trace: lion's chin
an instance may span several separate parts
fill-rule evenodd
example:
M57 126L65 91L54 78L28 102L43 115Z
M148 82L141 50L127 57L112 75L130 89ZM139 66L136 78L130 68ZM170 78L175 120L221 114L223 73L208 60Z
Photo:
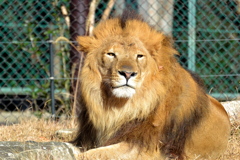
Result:
M112 91L114 96L121 98L131 98L135 93L136 92L135 89L132 88L127 86L122 86L124 87L113 88L113 90Z

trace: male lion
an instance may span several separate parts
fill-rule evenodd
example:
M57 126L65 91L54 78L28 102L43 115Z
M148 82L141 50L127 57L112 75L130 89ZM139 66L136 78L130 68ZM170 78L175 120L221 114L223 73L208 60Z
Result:
M137 15L125 14L120 18L113 18L100 23L93 32L93 36L82 36L77 38L79 45L79 50L85 52L86 56L80 76L80 95L79 102L81 105L79 119L79 129L77 137L73 140L73 144L83 147L86 150L78 157L81 159L87 159L92 160L99 159L104 160L111 159L147 160L152 159L212 159L218 157L226 148L230 130L230 125L228 116L221 104L216 100L205 93L203 87L199 85L197 77L181 67L175 58L177 51L173 49L171 42L167 37L152 28Z

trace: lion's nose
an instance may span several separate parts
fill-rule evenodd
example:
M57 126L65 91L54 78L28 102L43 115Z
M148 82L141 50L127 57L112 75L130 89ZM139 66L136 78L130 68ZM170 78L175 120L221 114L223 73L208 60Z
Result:
M136 76L138 74L136 72L132 72L122 71L118 71L119 74L123 76L128 80L132 77Z

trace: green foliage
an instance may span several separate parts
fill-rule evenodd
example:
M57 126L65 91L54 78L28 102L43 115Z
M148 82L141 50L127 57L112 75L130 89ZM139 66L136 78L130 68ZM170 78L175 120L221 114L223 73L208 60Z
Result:
M65 6L68 10L68 0L60 0L62 1L55 0L47 1L43 0L37 1L32 0L28 1L4 1L0 3L0 20L1 18L0 26L4 30L0 32L1 38L0 48L4 50L0 52L0 71L1 69L0 75L2 78L0 81L0 87L5 87L10 89L9 94L18 94L11 92L11 88L17 87L28 88L27 94L31 96L32 102L32 108L35 110L39 110L39 105L37 101L40 98L45 99L42 105L44 109L48 108L51 101L49 96L50 88L50 70L49 72L50 64L49 35L52 34L54 40L58 37L62 36L69 37L68 29L64 17L61 12L61 6ZM70 112L70 97L68 92L70 87L69 45L65 43L58 43L54 45L54 49L55 57L54 55L55 89L55 99L57 100L56 107L58 109Z

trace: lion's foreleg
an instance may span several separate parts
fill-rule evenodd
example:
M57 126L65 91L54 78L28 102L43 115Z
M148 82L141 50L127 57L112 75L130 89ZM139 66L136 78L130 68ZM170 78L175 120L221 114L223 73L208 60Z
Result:
M149 152L144 150L139 151L139 148L135 146L130 146L130 144L123 142L120 143L104 147L96 148L97 149L92 149L88 151L82 153L78 156L78 160L121 160L147 160L145 159L152 160L159 159L160 154L159 153L157 150L154 152Z

